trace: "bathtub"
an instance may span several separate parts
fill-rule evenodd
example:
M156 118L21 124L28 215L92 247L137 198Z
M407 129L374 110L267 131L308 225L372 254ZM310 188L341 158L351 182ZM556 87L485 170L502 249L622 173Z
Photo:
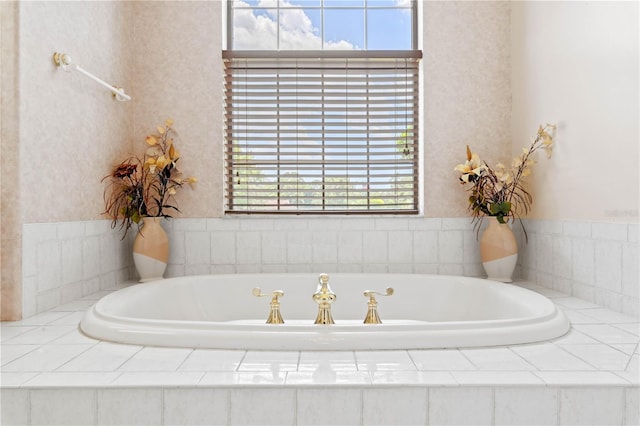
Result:
M189 276L133 285L105 296L86 312L79 325L86 335L102 340L139 345L174 347L262 350L371 350L475 347L529 343L553 339L566 333L570 327L568 320L547 297L521 287L482 279L452 276L405 274L330 274L329 285L338 297L331 306L335 325L314 325L318 307L312 298L318 282L318 274L253 274ZM281 289L284 293L279 307L285 324L265 324L270 312L270 297L257 298L252 295L252 289L257 286L265 293ZM364 324L368 299L362 294L366 290L384 291L387 286L396 290L392 296L377 297L381 324Z

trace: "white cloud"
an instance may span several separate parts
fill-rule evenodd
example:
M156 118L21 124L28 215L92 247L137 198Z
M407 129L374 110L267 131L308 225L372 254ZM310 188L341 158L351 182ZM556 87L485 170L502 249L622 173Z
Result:
M243 9L237 7L234 11L234 49L243 50L273 50L277 49L278 25L275 13L275 9L267 10L267 14L256 15L251 8ZM282 8L280 12L280 50L322 50L322 41L319 29L314 26L311 20L302 9L292 9ZM336 49L351 50L355 47L345 39L337 41L328 41L325 45L325 49ZM258 6L276 8L276 0L261 0ZM248 7L248 3L238 2L238 7ZM285 1L283 6L288 6L291 4Z

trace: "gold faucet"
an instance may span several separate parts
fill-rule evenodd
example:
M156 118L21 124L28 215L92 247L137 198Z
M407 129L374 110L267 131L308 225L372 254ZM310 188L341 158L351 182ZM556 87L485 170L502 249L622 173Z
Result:
M394 294L394 289L390 287L386 288L386 293L382 293L370 290L365 291L364 294L365 297L369 297L368 306L368 310L364 322L366 324L380 324L382 323L377 312L377 302L374 295L389 296Z
M323 273L319 275L319 283L316 291L313 295L313 300L319 305L318 312L315 322L315 324L335 324L331 314L331 304L335 301L337 297L335 293L333 293L328 284L329 278L328 274Z
M267 324L284 324L284 322L280 312L280 303L279 298L284 296L284 292L281 290L276 290L271 292L272 298L270 304L270 312L268 317L266 321ZM252 294L257 297L269 296L269 294L262 293L260 288L257 287L252 289Z

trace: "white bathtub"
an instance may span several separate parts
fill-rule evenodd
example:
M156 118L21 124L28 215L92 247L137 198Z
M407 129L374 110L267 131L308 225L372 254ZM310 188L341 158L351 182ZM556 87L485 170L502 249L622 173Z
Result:
M81 330L88 335L103 340L142 345L176 347L269 350L354 350L443 348L509 345L549 340L565 334L570 327L569 322L550 300L539 294L514 285L467 277L403 274L330 274L329 285L338 297L332 306L334 325L314 325L318 307L312 299L318 280L318 274L255 274L190 276L134 285L105 296L86 312L81 322ZM252 296L252 288L257 286L265 292L278 289L285 291L281 301L281 311L285 324L267 324L270 297L259 298ZM362 295L365 290L383 291L388 286L395 288L395 295L378 298L378 311L382 324L363 324L368 299Z

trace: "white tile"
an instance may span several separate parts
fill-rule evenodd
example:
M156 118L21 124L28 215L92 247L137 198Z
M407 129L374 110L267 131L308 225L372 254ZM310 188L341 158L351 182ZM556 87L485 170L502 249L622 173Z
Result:
M156 387L175 386L193 386L197 385L205 372L197 372L153 371L145 372L133 371L131 372L124 372L111 382L110 385L116 387L143 387L152 386Z
M40 345L2 345L0 348L0 361L2 365L6 364L17 359L26 354L38 348Z
M442 228L442 218L408 218L408 225L410 230L438 230Z
M422 425L427 424L427 403L428 397L426 388L394 388L390 389L363 389L363 403L362 409L363 417L362 422L366 425Z
M287 258L287 246L286 233L279 231L265 231L261 233L261 239L262 263L267 264L286 264Z
M395 217L393 218L375 218L375 229L378 230L396 231L397 230L408 230L408 218Z
M561 337L557 339L553 340L553 343L560 345L585 344L596 344L600 342L574 329L571 329L568 333Z
M560 424L576 424L609 425L622 424L624 410L623 409L623 395L624 389L618 388L607 387L598 389L582 388L578 388L560 389Z
M7 326L3 323L0 330L0 341L3 342L12 338L18 335L37 328L33 326L29 327L15 326Z
M576 297L563 297L554 299L554 303L565 308L572 309L580 309L595 308L599 308L599 306Z
M164 425L226 425L228 418L228 391L224 389L164 389L164 402L163 406L164 414Z
M210 237L211 239L210 246L211 244L211 263L217 265L233 264L236 260L235 233L231 232L220 231L218 232L212 232Z
M29 391L22 389L12 389L2 388L0 391L0 397L2 404L2 410L0 410L0 424L7 425L29 425Z
M95 420L95 390L91 389L57 389L53 390L43 389L33 389L30 394L31 416L31 423L36 425L40 424L55 425L87 425L94 424Z
M598 308L596 309L589 309L581 310L580 312L588 316L596 319L601 322L609 324L623 324L628 323L638 324L638 320L630 315L625 315L608 309Z
M564 347L565 350L594 366L599 370L609 370L620 371L624 370L628 363L630 358L630 355L625 354L607 345L601 344L578 344L576 345L568 345Z
M438 263L438 237L439 231L434 230L426 231L413 231L413 263Z
M117 369L120 371L175 371L187 358L193 350L186 348L171 348L149 347L145 347L137 352Z
M312 372L321 369L329 369L335 371L357 371L357 366L354 353L350 351L324 351L320 352L306 351L302 351L300 355L298 367L298 371L303 372Z
M595 385L620 385L629 384L629 382L620 377L615 374L609 372L593 371L541 371L532 373L539 377L548 385L576 386Z
M198 232L185 232L185 260L186 264L194 265L203 264L209 264L211 259L211 240L210 235L206 232L196 231Z
M287 264L308 264L312 263L312 250L311 243L312 233L309 231L292 231L286 232L287 256Z
M358 370L363 371L370 371L372 372L379 371L416 370L416 366L406 351L356 351L355 356Z
M35 328L6 341L2 344L11 345L42 345L50 342L68 333L75 331L76 327L69 325L58 325L54 326L44 326Z
M477 369L472 363L457 350L412 350L408 352L419 370L426 371L473 370Z
M82 239L72 239L70 240L65 240L61 242L61 248L62 280L66 283L79 281L83 278L82 273Z
M627 224L619 223L615 223L593 222L592 225L592 238L598 240L627 241Z
M352 425L361 424L362 405L361 391L358 389L344 389L332 388L330 389L299 389L297 392L297 423L305 425ZM330 411L325 407L331 407Z
M450 372L440 371L381 371L371 373L373 384L394 385L418 385L441 386L457 386L458 383Z
M495 388L494 405L495 409L494 420L496 425L558 425L558 391L555 389L550 389L538 387L532 388Z
M639 281L640 283L640 274L639 261L640 257L638 245L637 243L628 243L622 245L622 284L623 292L625 295L637 298L640 292Z
M640 336L640 324L616 324L612 326L619 329L621 329L636 336Z
M44 345L13 361L7 364L2 366L2 371L26 372L30 371L35 372L52 371L90 348L90 345Z
M565 278L572 278L572 240L568 238L560 236L555 236L553 239L553 260L552 258L554 276Z
M581 310L573 310L571 311L566 311L564 312L567 318L568 318L572 325L583 324L596 324L600 322L592 317L583 314Z
M54 345L71 344L81 344L94 345L100 342L99 340L89 337L76 329L75 330L60 337L52 341L50 344Z
M274 229L274 220L265 218L249 218L243 217L239 218L240 226L240 231L270 231Z
M0 374L0 383L2 384L2 388L20 387L21 385L37 376L40 372L8 372L2 371Z
M454 371L450 373L461 386L476 385L488 386L505 385L538 385L544 382L532 373L527 371Z
M629 426L634 425L640 424L640 417L639 388L637 387L626 389L625 402L625 419L624 424Z
M595 250L594 242L592 240L582 239L574 239L572 250L573 256L572 269L572 275L573 279L584 284L593 284L594 280Z
M412 252L413 248L413 236L411 231L392 231L388 233L388 262L394 264L410 264L413 260L413 256Z
M432 388L429 390L428 413L429 424L446 425L487 425L492 424L493 401L492 390L489 388L482 388L467 387L463 388Z
M387 233L384 231L363 231L363 262L371 264L382 263L387 264L388 248Z
M618 293L622 293L622 250L621 243L606 241L596 241L595 246L595 279L594 283L598 286Z
M239 220L233 217L226 217L222 218L212 218L206 219L206 229L212 231L234 231L239 230L240 226Z
M629 343L637 343L639 340L638 336L632 334L613 326L605 324L574 324L573 327L579 331L591 337L604 343L612 344Z
M472 349L462 350L461 353L472 362L475 366L481 370L493 370L497 371L504 370L532 370L536 368L507 348L480 348L478 349Z
M568 371L583 370L593 370L594 368L588 364L574 356L566 352L557 346L550 344L544 344L540 345L535 345L511 347L512 350L539 369L551 371L556 370Z
M67 312L71 312L84 311L93 305L97 301L91 300L76 300L71 302L60 305L53 308L54 311Z
M474 232L465 232L463 236L463 261L466 263L474 263L479 264L481 262L479 243L478 235Z
M259 232L236 232L236 263L242 265L259 264L261 261L261 240Z
M285 384L293 386L318 385L348 385L350 386L371 385L371 378L368 372L362 371L338 371L327 368L319 368L314 371L291 372L287 372Z
M259 389L244 388L230 390L230 408L229 423L235 425L292 425L296 423L295 412L295 399L296 391L293 389Z
M441 263L463 263L463 231L440 231L438 239L438 261Z
M45 241L37 245L37 286L38 292L42 292L48 290L59 287L62 283L62 271L60 241Z
M337 232L333 231L314 231L312 234L312 259L314 264L336 264L338 261L338 239ZM312 224L311 220L308 224Z
M284 384L287 372L266 371L244 372L234 372L216 371L214 372L207 372L203 375L198 384L200 386L220 386L237 385L254 387L255 386L271 386Z
M51 325L71 325L76 326L79 324L85 313L86 312L54 312L57 314L61 315L61 317L49 323ZM91 300L90 298L86 300Z
M15 326L41 326L49 324L70 314L63 312L57 312L49 311L30 317L15 322L3 323L2 332L4 333L5 329Z
M246 351L234 350L222 350L200 349L195 349L179 367L179 371L235 371L238 367Z
M297 369L299 354L298 352L257 351L249 351L245 356L237 371L271 371L275 372L296 371Z
M544 220L538 220L538 233L540 234L557 235L562 233L563 229L563 223L558 221Z
M591 238L591 223L587 222L577 222L569 221L563 223L563 234L568 237Z
M156 425L161 424L162 414L162 389L97 389L98 413L98 424L103 425Z
M107 342L101 342L74 359L59 368L59 371L113 371L117 369L137 352L142 348L140 346L116 344Z
M371 218L353 216L349 217L340 218L340 229L345 230L350 230L367 231L375 229L375 219Z
M207 220L199 218L181 218L172 220L171 223L174 227L174 231L205 231L207 228ZM163 221L163 227L169 223Z
M30 379L24 383L24 386L42 388L50 387L54 388L67 387L95 387L108 385L114 381L122 373L116 372L44 372Z
M341 231L338 235L338 262L341 264L361 264L363 260L363 242L362 231Z
M273 229L277 231L305 231L308 226L308 220L304 217L288 216L283 217L279 217L275 219L274 218Z
M553 236L549 234L539 235L537 240L536 255L536 267L539 272L549 273L553 273L553 264L554 266L553 257Z
M83 279L89 279L95 276L99 273L101 265L100 254L100 238L96 236L84 238L82 241L82 256L83 262L82 266L83 272L82 270Z

